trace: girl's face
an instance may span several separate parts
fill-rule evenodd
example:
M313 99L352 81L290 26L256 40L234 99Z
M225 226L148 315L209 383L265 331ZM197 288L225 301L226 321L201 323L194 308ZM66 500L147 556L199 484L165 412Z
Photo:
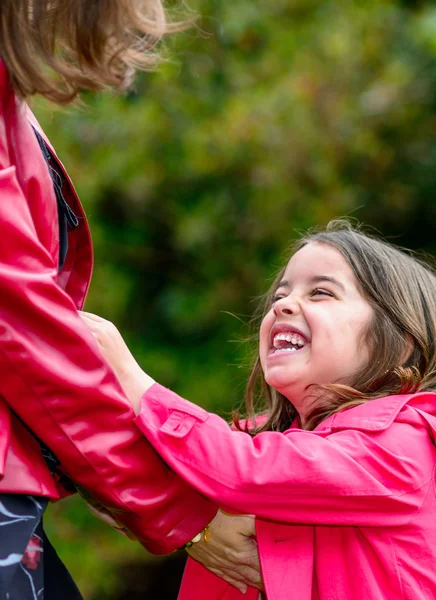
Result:
M368 302L361 293L351 267L339 251L325 244L313 242L300 249L290 260L277 290L270 310L263 320L260 330L260 359L267 383L290 400L303 417L313 389L310 385L344 382L366 365L369 358L368 348L362 341L361 335L370 324L373 312Z

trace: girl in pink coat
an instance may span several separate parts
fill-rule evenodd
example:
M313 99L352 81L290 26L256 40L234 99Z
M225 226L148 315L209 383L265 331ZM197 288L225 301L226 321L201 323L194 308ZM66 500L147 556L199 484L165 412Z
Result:
M307 235L296 243L290 259L269 292L259 334L259 353L247 390L248 420L232 428L223 420L158 385L139 368L115 328L97 316L84 315L105 356L118 375L138 415L136 424L169 465L197 490L214 501L227 513L254 513L266 599L271 600L428 600L436 598L436 505L434 480L436 413L436 277L430 267L403 251L351 228L344 222L334 222L323 232ZM237 600L242 594L190 559L187 565L179 600ZM261 419L252 412L256 391L263 394L268 408ZM249 587L246 597L257 600L259 591Z

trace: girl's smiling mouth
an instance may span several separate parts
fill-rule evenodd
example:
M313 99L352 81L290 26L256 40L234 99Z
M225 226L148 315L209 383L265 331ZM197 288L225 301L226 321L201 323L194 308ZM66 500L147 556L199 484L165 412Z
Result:
M310 341L297 329L288 325L277 325L272 328L270 339L270 343L269 356L273 355L286 354L299 351L305 347Z

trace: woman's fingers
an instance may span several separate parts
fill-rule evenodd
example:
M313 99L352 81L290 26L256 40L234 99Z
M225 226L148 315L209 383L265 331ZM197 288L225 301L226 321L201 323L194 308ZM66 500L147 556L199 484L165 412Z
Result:
M257 573L252 570L248 566L246 570L244 567L239 567L237 573L234 569L232 565L227 568L222 565L217 570L223 573L226 577L243 584L252 587L256 588L263 592L264 588L262 580L258 573Z
M193 558L237 588L235 582L262 590L263 588L257 544L252 537L255 533L255 517L248 515L228 515L219 510L215 517L209 525L210 539L208 543L203 540L193 545L188 551Z
M210 568L209 570L228 583L237 589L243 594L247 593L248 586L245 584L235 579L234 579L226 573L218 569Z
M253 568L248 565L240 564L236 568L234 563L228 560L224 559L217 560L214 555L211 555L205 552L196 552L191 550L196 547L194 546L186 551L196 560L200 562L210 570L213 568L218 571L225 573L233 579L237 581L247 583L253 587L262 588L262 581L260 571Z
M217 559L213 552L211 553L208 545L202 548L197 547L201 544L196 544L187 550L191 557L205 566L209 570L223 579L244 593L244 589L248 586L262 590L264 589L261 577L260 572L247 565L240 564L236 565L232 562L224 558Z
M239 566L239 573L244 579L250 585L259 589L263 589L262 580L259 572L252 568L248 566Z

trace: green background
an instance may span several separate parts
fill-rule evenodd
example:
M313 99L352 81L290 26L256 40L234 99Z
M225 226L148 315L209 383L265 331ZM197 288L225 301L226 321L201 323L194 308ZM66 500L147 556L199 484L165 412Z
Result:
M252 348L246 343L257 298L265 291L293 238L308 227L325 224L333 217L350 216L374 227L397 244L434 252L436 169L436 8L431 2L380 0L235 0L231 1L202 0L183 11L186 16L201 15L196 26L166 42L165 61L157 72L138 76L135 90L124 96L84 95L82 107L58 110L39 100L32 105L74 181L89 217L95 245L96 266L87 308L117 323L143 367L155 378L201 405L225 415L241 401ZM180 572L178 557L171 557L174 568L154 562L143 550L92 518L77 497L52 506L46 521L57 548L79 583L86 599L175 598L170 573Z

